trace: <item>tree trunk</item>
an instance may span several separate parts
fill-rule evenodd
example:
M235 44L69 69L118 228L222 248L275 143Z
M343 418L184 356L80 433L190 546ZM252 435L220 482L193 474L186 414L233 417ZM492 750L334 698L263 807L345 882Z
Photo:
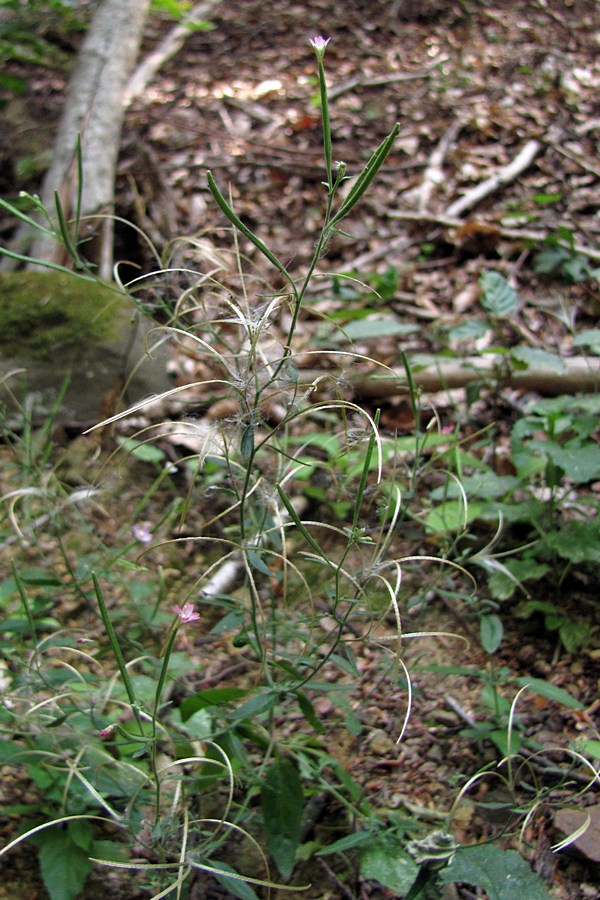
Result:
M123 97L125 88L137 57L150 0L102 0L95 13L80 51L71 79L62 119L56 139L52 163L45 177L41 195L42 201L49 211L55 211L54 192L58 193L66 220L74 215L77 207L78 169L76 146L79 134L81 139L83 177L81 203L81 217L113 213L115 175L124 111ZM99 228L96 223L84 223L88 232L94 235L84 249L86 259L95 264L100 278L109 279L112 272L112 220L103 218ZM35 238L29 252L31 256L65 265L64 249L50 238L42 235Z

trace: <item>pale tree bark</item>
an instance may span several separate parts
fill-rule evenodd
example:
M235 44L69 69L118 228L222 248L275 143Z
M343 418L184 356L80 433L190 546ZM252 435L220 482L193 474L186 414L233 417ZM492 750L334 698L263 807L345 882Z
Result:
M71 78L63 114L56 139L52 163L45 177L41 194L42 201L48 210L54 210L54 192L58 194L67 219L73 216L76 210L78 185L77 140L81 139L83 178L81 205L81 216L113 213L115 176L124 112L124 91L137 57L150 0L102 0L97 8L82 46ZM86 258L98 266L97 274L106 279L110 278L112 270L112 223L109 218L93 224L91 230L98 233L84 248ZM35 238L28 251L32 257L65 265L64 250L53 239L42 235Z
M479 381L501 386L536 392L544 396L600 391L600 359L596 357L564 358L555 365L532 365L525 369L518 369L504 364L504 359L489 355L452 360L443 358L420 369L416 367L411 374L412 383L418 388L426 392L434 392L465 387L469 384ZM381 375L377 371L363 372L340 372L335 374L316 370L301 370L302 384L318 383L327 391L331 377L339 379L341 385L349 389L355 399L383 399L407 393L410 388L405 370L388 371Z

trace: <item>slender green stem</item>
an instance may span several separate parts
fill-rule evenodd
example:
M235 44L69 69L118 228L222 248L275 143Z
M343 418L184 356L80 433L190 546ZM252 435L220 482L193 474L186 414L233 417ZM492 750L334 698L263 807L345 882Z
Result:
M155 694L154 708L152 718L151 766L154 777L156 790L155 803L155 808L156 820L158 821L160 813L161 786L157 771L157 747L158 743L157 730L158 715L168 671L171 654L178 629L178 624L177 620L172 627L169 635L167 641Z
M136 696L134 688L130 678L122 651L115 631L111 621L101 588L95 573L91 574L103 624L118 666L133 713L139 728L142 735L144 734L143 724L140 714L140 704Z

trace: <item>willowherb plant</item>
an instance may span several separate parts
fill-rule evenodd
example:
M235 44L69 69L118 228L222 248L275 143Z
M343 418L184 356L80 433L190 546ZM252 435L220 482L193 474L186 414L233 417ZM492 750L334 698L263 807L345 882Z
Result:
M95 575L92 587L120 677L118 701L112 687L100 702L90 687L80 713L97 722L94 739L74 757L51 756L65 783L60 817L37 826L17 840L56 833L52 825L61 824L72 845L87 842L86 855L101 858L88 836L73 832L76 823L96 821L95 808L124 834L126 843L143 846L146 859L119 862L113 853L106 863L140 869L168 885L155 896L178 891L194 869L213 873L233 890L240 876L217 856L226 835L237 830L256 843L244 827L252 794L260 791L267 845L282 876L287 879L293 870L304 802L299 760L277 722L293 703L318 731L321 727L308 694L317 675L333 659L346 667L355 665L346 633L349 620L357 618L351 640L393 611L399 640L400 620L397 602L401 565L385 558L400 504L398 493L391 522L382 524L379 544L361 526L361 509L372 467L381 475L381 445L375 417L343 398L313 399L318 383L303 384L294 359L295 336L311 279L332 235L366 192L393 146L398 126L382 142L337 207L338 190L347 177L343 162L334 167L324 63L327 41L317 37L311 42L317 56L325 148L326 206L323 225L305 275L297 280L258 236L243 223L208 172L208 188L238 236L247 239L283 279L286 290L257 305L250 302L240 264L240 297L225 293L213 276L192 275L192 284L175 303L168 335L190 347L213 376L196 385L218 389L238 406L231 420L208 427L196 469L216 461L221 470L215 484L225 502L197 540L215 558L195 585L201 601L215 602L215 586L228 563L245 592L244 610L227 597L238 632L235 642L253 653L255 687L227 690L218 703L204 691L185 698L176 717L167 704L178 628L192 625L200 616L191 594L180 601L158 657L128 661L100 581ZM366 447L348 525L305 521L290 493L296 479L319 465L308 440L294 450L289 438L298 426L310 421L336 423L341 445ZM227 786L225 803L216 816L197 815L187 790L224 781ZM51 228L70 249L83 277L93 278L78 252L77 236L57 205L58 230L46 214L43 227L19 213L34 227ZM134 783L124 809L98 777L98 769L125 772ZM249 795L232 818L233 771L244 765ZM49 696L42 703L50 721L60 721L72 699L70 690L61 698ZM249 758L241 746L242 737L257 746L262 754L258 778L249 778ZM287 318L284 341L279 347L269 331L272 321ZM27 730L15 725L17 753L28 753ZM135 673L138 666L155 678L153 693ZM189 741L201 720L202 750L195 750ZM368 597L376 590L388 599L374 611ZM305 749L304 766L315 769L319 754ZM322 616L333 617L331 634L317 627ZM84 797L79 805L70 803L73 784ZM293 804L285 808L283 786ZM187 775L190 768L201 771L200 777ZM120 415L126 416L145 405L140 404ZM133 293L145 279L128 286ZM272 884L265 859L266 883Z

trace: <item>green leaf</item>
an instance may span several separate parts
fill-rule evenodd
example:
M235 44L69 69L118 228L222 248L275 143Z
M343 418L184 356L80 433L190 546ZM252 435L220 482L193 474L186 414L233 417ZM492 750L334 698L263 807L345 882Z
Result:
M448 330L448 338L452 341L456 341L475 340L484 336L489 331L489 323L480 320L472 319L453 327Z
M117 441L122 448L141 461L156 465L160 465L163 461L165 457L165 453L161 449L150 443L144 442L140 442L132 438L118 438Z
M182 730L188 735L195 740L206 740L211 737L214 732L212 717L208 709L201 709L196 712L184 720L181 708L178 711L181 722L177 723Z
M270 578L273 574L264 560L261 554L255 550L248 549L246 552L247 559L250 566L257 571Z
M336 342L342 341L346 338L353 340L370 340L393 336L404 336L419 330L419 326L401 321L394 317L378 317L372 316L361 320L351 322L344 326L341 332L336 332L332 339Z
M397 122L389 134L374 152L353 185L338 211L329 223L331 227L338 223L347 215L365 193L389 154L401 126Z
M215 875L216 880L233 896L242 900L259 900L258 896L249 884L237 878L229 878L225 875ZM229 871L233 874L239 874L234 868L220 860L214 862L215 867L225 871Z
M268 689L252 696L244 703L232 713L232 718L238 721L253 718L271 710L277 701L276 695Z
M340 853L349 850L366 843L372 841L373 837L372 833L367 831L360 831L346 836L319 850L315 855L320 856L330 855L334 853Z
M313 705L309 698L303 691L297 690L295 693L299 707L304 716L317 733L324 733L324 728L323 724L317 715Z
M468 523L478 518L486 508L485 504L476 501L468 504L468 508L465 515L465 504L460 500L441 503L427 515L425 523L428 530L437 534L459 531L463 531Z
M521 677L516 679L516 683L521 687L528 687L532 692L558 703L569 708L581 710L585 708L584 705L565 690L550 683L542 679L526 677Z
M600 354L600 329L590 329L580 333L573 338L573 346L580 346L589 347L592 352L596 354Z
M244 462L248 462L252 457L254 452L255 430L253 423L249 423L244 430L242 435L240 447L242 457Z
M509 317L518 310L519 300L517 293L500 273L492 271L485 271L478 280L482 290L481 303L485 310L497 317Z
M564 372L566 369L566 365L563 359L556 354L541 349L522 346L511 350L510 355L513 360L528 368L533 367L547 368L559 372Z
M298 771L295 765L288 759L280 759L269 766L261 789L261 804L268 849L283 878L288 878L293 870L298 846L300 842L304 799L302 787Z
M576 446L563 447L549 440L545 449L546 455L565 472L565 475L576 483L581 484L600 479L600 447L590 442L585 446Z
M515 898L527 898L527 900L550 900L550 896L539 878L530 868L527 862L514 850L504 850L493 844L461 848L454 859L440 874L440 880L445 884L460 882L483 888L490 900L515 900Z
M76 820L68 823L68 834L71 841L79 848L89 853L93 843L93 836L91 824L85 820Z
M115 841L105 840L97 840L93 842L91 855L99 859L111 860L118 862L127 862L130 858L125 845Z
M503 626L499 617L494 614L482 616L480 622L480 632L483 649L489 654L493 654L499 647L503 637Z
M592 758L600 760L600 740L593 740L586 740L578 741L576 747L577 751L584 755L592 756Z
M58 826L47 830L44 834L39 854L42 877L45 885L52 900L75 900L82 892L89 874L92 868L92 864L88 858L88 853L74 843L69 832Z
M398 895L403 896L407 893L418 876L420 868L416 862L404 849L402 844L386 839L381 839L365 850L360 857L360 873L363 878L375 880Z
M181 705L181 718L185 722L197 712L211 706L218 706L234 702L247 696L249 692L245 689L237 688L214 688L200 691L187 698Z
M488 585L492 594L495 599L503 600L512 597L516 589L525 581L539 581L549 572L549 567L545 564L539 563L532 557L525 557L519 560L504 560L502 569L494 569L488 580Z
M589 624L583 621L575 621L567 620L559 626L558 632L561 641L568 653L575 653L588 643L590 636L590 629Z
M541 206L550 205L560 202L562 199L562 194L557 192L549 193L543 192L535 193L533 198L535 203Z
M298 296L295 284L284 265L279 260L267 247L262 240L249 229L238 217L222 195L215 182L211 172L207 171L206 175L209 188L210 191L222 211L237 229L254 244L257 248L280 272L290 285L294 296Z
M554 551L562 558L576 564L585 562L592 563L600 563L600 523L598 520L582 521L571 521L562 529L548 533L544 538L544 545Z
M539 253L536 258L534 269L537 274L550 274L554 272L568 260L571 258L571 254L566 248L559 246L554 246L546 249Z

